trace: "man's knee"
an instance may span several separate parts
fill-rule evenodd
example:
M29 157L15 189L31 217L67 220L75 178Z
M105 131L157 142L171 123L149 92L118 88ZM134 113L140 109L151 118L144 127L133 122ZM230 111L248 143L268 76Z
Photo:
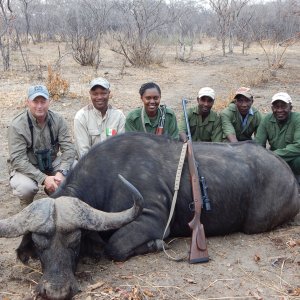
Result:
M13 194L19 198L24 204L28 204L32 202L39 189L38 186L37 182L36 182L30 178L20 173L16 172L11 178L10 181L10 185L13 191Z

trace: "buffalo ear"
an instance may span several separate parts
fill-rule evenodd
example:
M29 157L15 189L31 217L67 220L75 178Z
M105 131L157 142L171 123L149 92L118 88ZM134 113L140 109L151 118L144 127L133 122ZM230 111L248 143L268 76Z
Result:
M16 250L17 256L20 261L24 264L27 264L30 258L32 258L34 259L38 257L36 251L35 246L32 240L32 235L33 234L29 233L25 235L24 235L21 242L19 246Z

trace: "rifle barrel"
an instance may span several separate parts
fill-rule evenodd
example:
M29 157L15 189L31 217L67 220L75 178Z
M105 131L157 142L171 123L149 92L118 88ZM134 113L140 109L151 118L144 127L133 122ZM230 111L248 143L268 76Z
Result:
M188 100L184 98L183 100L182 98L182 105L183 107L185 120L187 129L188 137L189 140L192 141L190 129L188 117L186 107L187 102L188 104Z

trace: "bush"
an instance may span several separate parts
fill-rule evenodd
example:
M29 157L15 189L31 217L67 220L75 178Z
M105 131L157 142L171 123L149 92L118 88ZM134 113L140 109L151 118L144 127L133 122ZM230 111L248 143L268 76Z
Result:
M66 80L62 78L60 72L53 71L52 67L48 64L48 71L47 86L50 96L54 100L58 100L59 98L67 95L69 91L70 83Z

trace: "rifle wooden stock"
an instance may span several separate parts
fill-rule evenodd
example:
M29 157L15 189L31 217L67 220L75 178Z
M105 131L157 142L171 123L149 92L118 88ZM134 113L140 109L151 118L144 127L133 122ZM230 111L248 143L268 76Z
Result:
M191 140L188 140L188 162L190 174L194 204L194 208L195 210L193 219L188 223L189 226L192 230L192 238L189 259L189 263L199 263L208 262L209 260L204 229L203 225L200 221L201 209L201 193L199 181L199 178L193 151L192 144Z
M162 135L163 133L163 127L157 127L155 133L157 135Z

